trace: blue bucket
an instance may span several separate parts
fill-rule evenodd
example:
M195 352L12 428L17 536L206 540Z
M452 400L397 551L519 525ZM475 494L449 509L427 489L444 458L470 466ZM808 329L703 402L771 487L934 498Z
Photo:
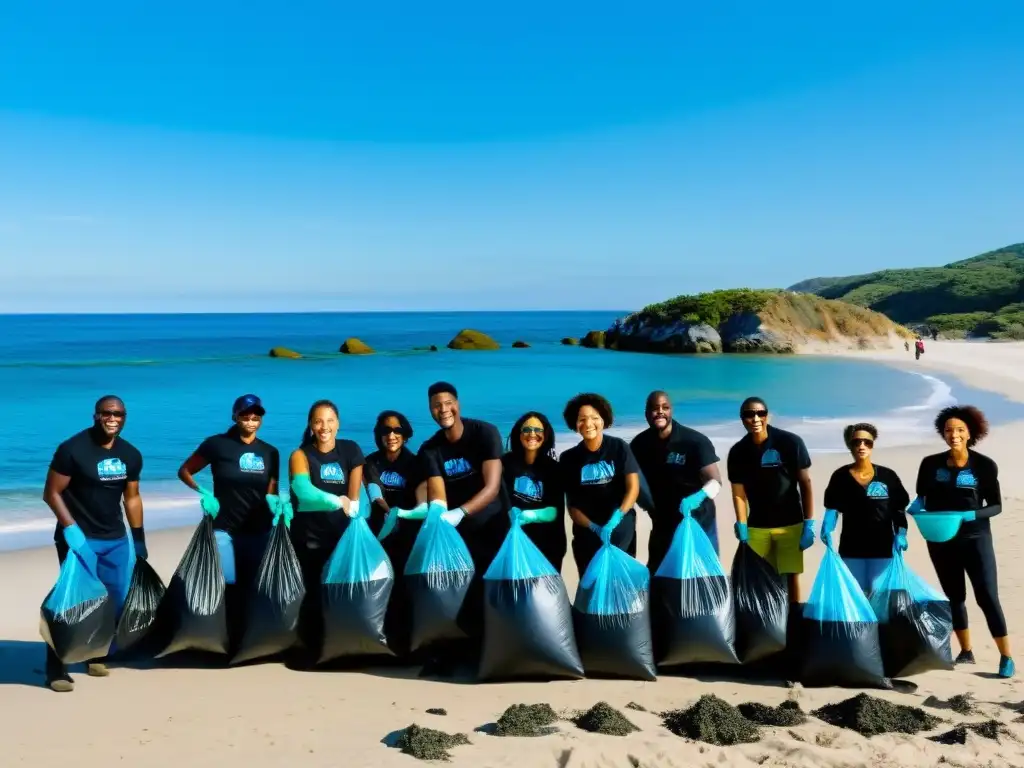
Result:
M917 524L922 536L926 541L938 543L949 541L957 535L964 517L962 512L920 512L911 516Z

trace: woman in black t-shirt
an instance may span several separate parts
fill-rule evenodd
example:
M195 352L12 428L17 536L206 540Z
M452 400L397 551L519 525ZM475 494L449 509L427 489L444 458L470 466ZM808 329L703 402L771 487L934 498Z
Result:
M963 522L955 538L945 542L927 542L928 550L941 586L950 602L954 629L961 651L955 662L973 664L974 660L966 608L966 577L970 579L978 605L985 617L990 632L1001 655L998 675L1009 679L1015 672L1006 622L998 596L997 570L991 531L990 518L1002 512L997 465L992 459L973 450L974 446L988 434L988 423L983 413L973 406L952 406L941 410L935 421L936 430L944 439L950 450L925 457L920 464L916 488L917 498L908 510L911 514L922 511L951 511L974 512L974 519Z
M508 438L508 450L502 457L502 479L510 499L511 506L527 512L536 512L542 510L554 510L554 518L549 521L542 519L524 525L523 530L560 574L567 547L565 523L565 500L558 461L555 456L555 437L553 428L546 416L536 411L529 411L516 421Z
M632 555L636 555L635 506L640 490L638 465L627 443L622 439L604 434L604 429L614 423L611 404L599 394L583 393L570 400L563 413L566 425L581 436L581 442L564 452L559 459L569 512L574 524L572 550L581 577L603 542L609 542Z

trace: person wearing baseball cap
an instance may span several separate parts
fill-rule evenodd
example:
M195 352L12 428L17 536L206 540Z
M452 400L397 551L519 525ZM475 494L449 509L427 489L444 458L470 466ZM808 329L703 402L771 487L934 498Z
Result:
M178 476L184 484L198 493L203 513L212 517L227 588L226 600L232 655L237 648L244 630L245 596L254 580L265 549L273 518L266 496L277 495L280 461L278 449L257 437L266 410L256 394L244 394L235 400L231 410L233 425L225 432L207 437L180 467ZM210 469L213 485L212 490L198 483L195 476L206 467Z

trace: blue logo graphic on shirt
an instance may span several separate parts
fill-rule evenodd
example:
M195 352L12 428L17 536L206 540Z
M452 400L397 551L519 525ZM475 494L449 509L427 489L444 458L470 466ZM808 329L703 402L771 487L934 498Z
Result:
M523 498L539 501L543 498L543 482L535 480L528 476L519 476L515 478L513 489L515 494Z
M464 458L459 458L451 459L444 461L444 472L449 477L455 477L468 475L472 473L473 469L470 463Z
M380 480L381 484L388 488L404 488L406 484L405 478L397 472L392 470L386 470L380 474Z
M943 467L936 470L936 480L939 482L949 482L951 478L951 474L949 469Z
M613 480L615 473L615 469L614 462L602 461L596 463L583 466L581 470L581 484L588 485L607 484Z
M977 481L975 476L970 469L966 469L958 473L956 482L957 487L966 488L977 488Z
M108 481L123 480L127 478L127 470L125 465L119 458L108 458L100 461L97 465L97 473L101 481Z
M761 467L777 467L782 465L781 457L778 451L774 449L766 449L761 457Z
M332 463L321 465L320 470L320 477L322 481L333 483L342 483L345 479L345 473L337 462Z
M675 452L671 452L667 455L666 464L681 466L686 464L686 455Z
M872 481L867 487L867 495L869 498L880 499L889 499L889 493L887 485L879 481Z
M239 459L239 468L242 472L257 473L263 473L265 470L265 463L262 457L252 452L248 452L241 455Z

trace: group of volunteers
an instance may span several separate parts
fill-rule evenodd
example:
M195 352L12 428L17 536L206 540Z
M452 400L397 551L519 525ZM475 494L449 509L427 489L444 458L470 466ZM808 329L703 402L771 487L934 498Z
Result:
M180 467L178 478L196 493L204 513L212 517L225 581L229 631L236 639L244 621L244 594L255 578L271 529L284 516L306 587L293 664L307 668L317 663L316 638L322 635L320 575L351 519L365 516L399 575L404 570L428 505L442 505L442 519L458 529L477 571L466 603L478 638L483 610L482 575L497 553L514 517L533 523L523 529L559 573L569 548L565 515L571 519L571 554L581 575L604 542L635 556L637 506L652 517L647 567L655 574L683 514L699 522L718 552L716 501L723 488L717 453L707 436L676 421L666 392L652 391L644 406L649 427L628 442L605 432L613 423L612 406L599 394L583 393L568 401L561 416L580 442L556 455L554 429L545 414L528 410L513 424L506 449L498 429L488 422L463 416L455 385L438 381L427 389L430 414L439 428L415 452L409 447L414 432L406 415L392 410L381 411L372 430L376 450L365 457L357 442L339 437L340 415L334 403L322 399L311 405L299 445L288 457L287 488L279 490L280 451L258 437L266 412L257 395L240 396L233 405L230 429L204 439ZM948 448L921 460L913 503L896 472L871 461L878 430L866 422L848 426L842 435L854 461L834 471L824 493L825 512L817 534L829 548L840 516L844 520L837 552L866 593L897 551L907 549L908 513L957 512L966 520L951 540L926 544L939 582L949 601L960 651L955 663L974 663L966 610L967 577L1000 653L999 676L1012 677L1015 669L999 599L990 518L1002 510L996 463L973 448L989 431L985 416L973 406L951 406L939 412L934 426ZM96 402L93 425L59 444L50 465L43 497L57 518L55 543L61 563L71 549L91 564L121 613L136 557L147 558L139 482L144 459L122 435L128 412L121 398L107 395ZM727 475L736 516L735 535L788 578L790 602L799 603L803 553L815 542L815 506L808 450L800 436L772 425L766 401L752 396L743 402L738 413L746 433L727 453ZM55 692L74 689L66 667L48 646L45 683ZM400 616L405 596L396 578L389 610ZM86 664L90 676L110 674L101 657ZM209 467L212 488L196 478ZM423 663L444 666L445 659L432 656ZM360 511L361 490L371 507Z

